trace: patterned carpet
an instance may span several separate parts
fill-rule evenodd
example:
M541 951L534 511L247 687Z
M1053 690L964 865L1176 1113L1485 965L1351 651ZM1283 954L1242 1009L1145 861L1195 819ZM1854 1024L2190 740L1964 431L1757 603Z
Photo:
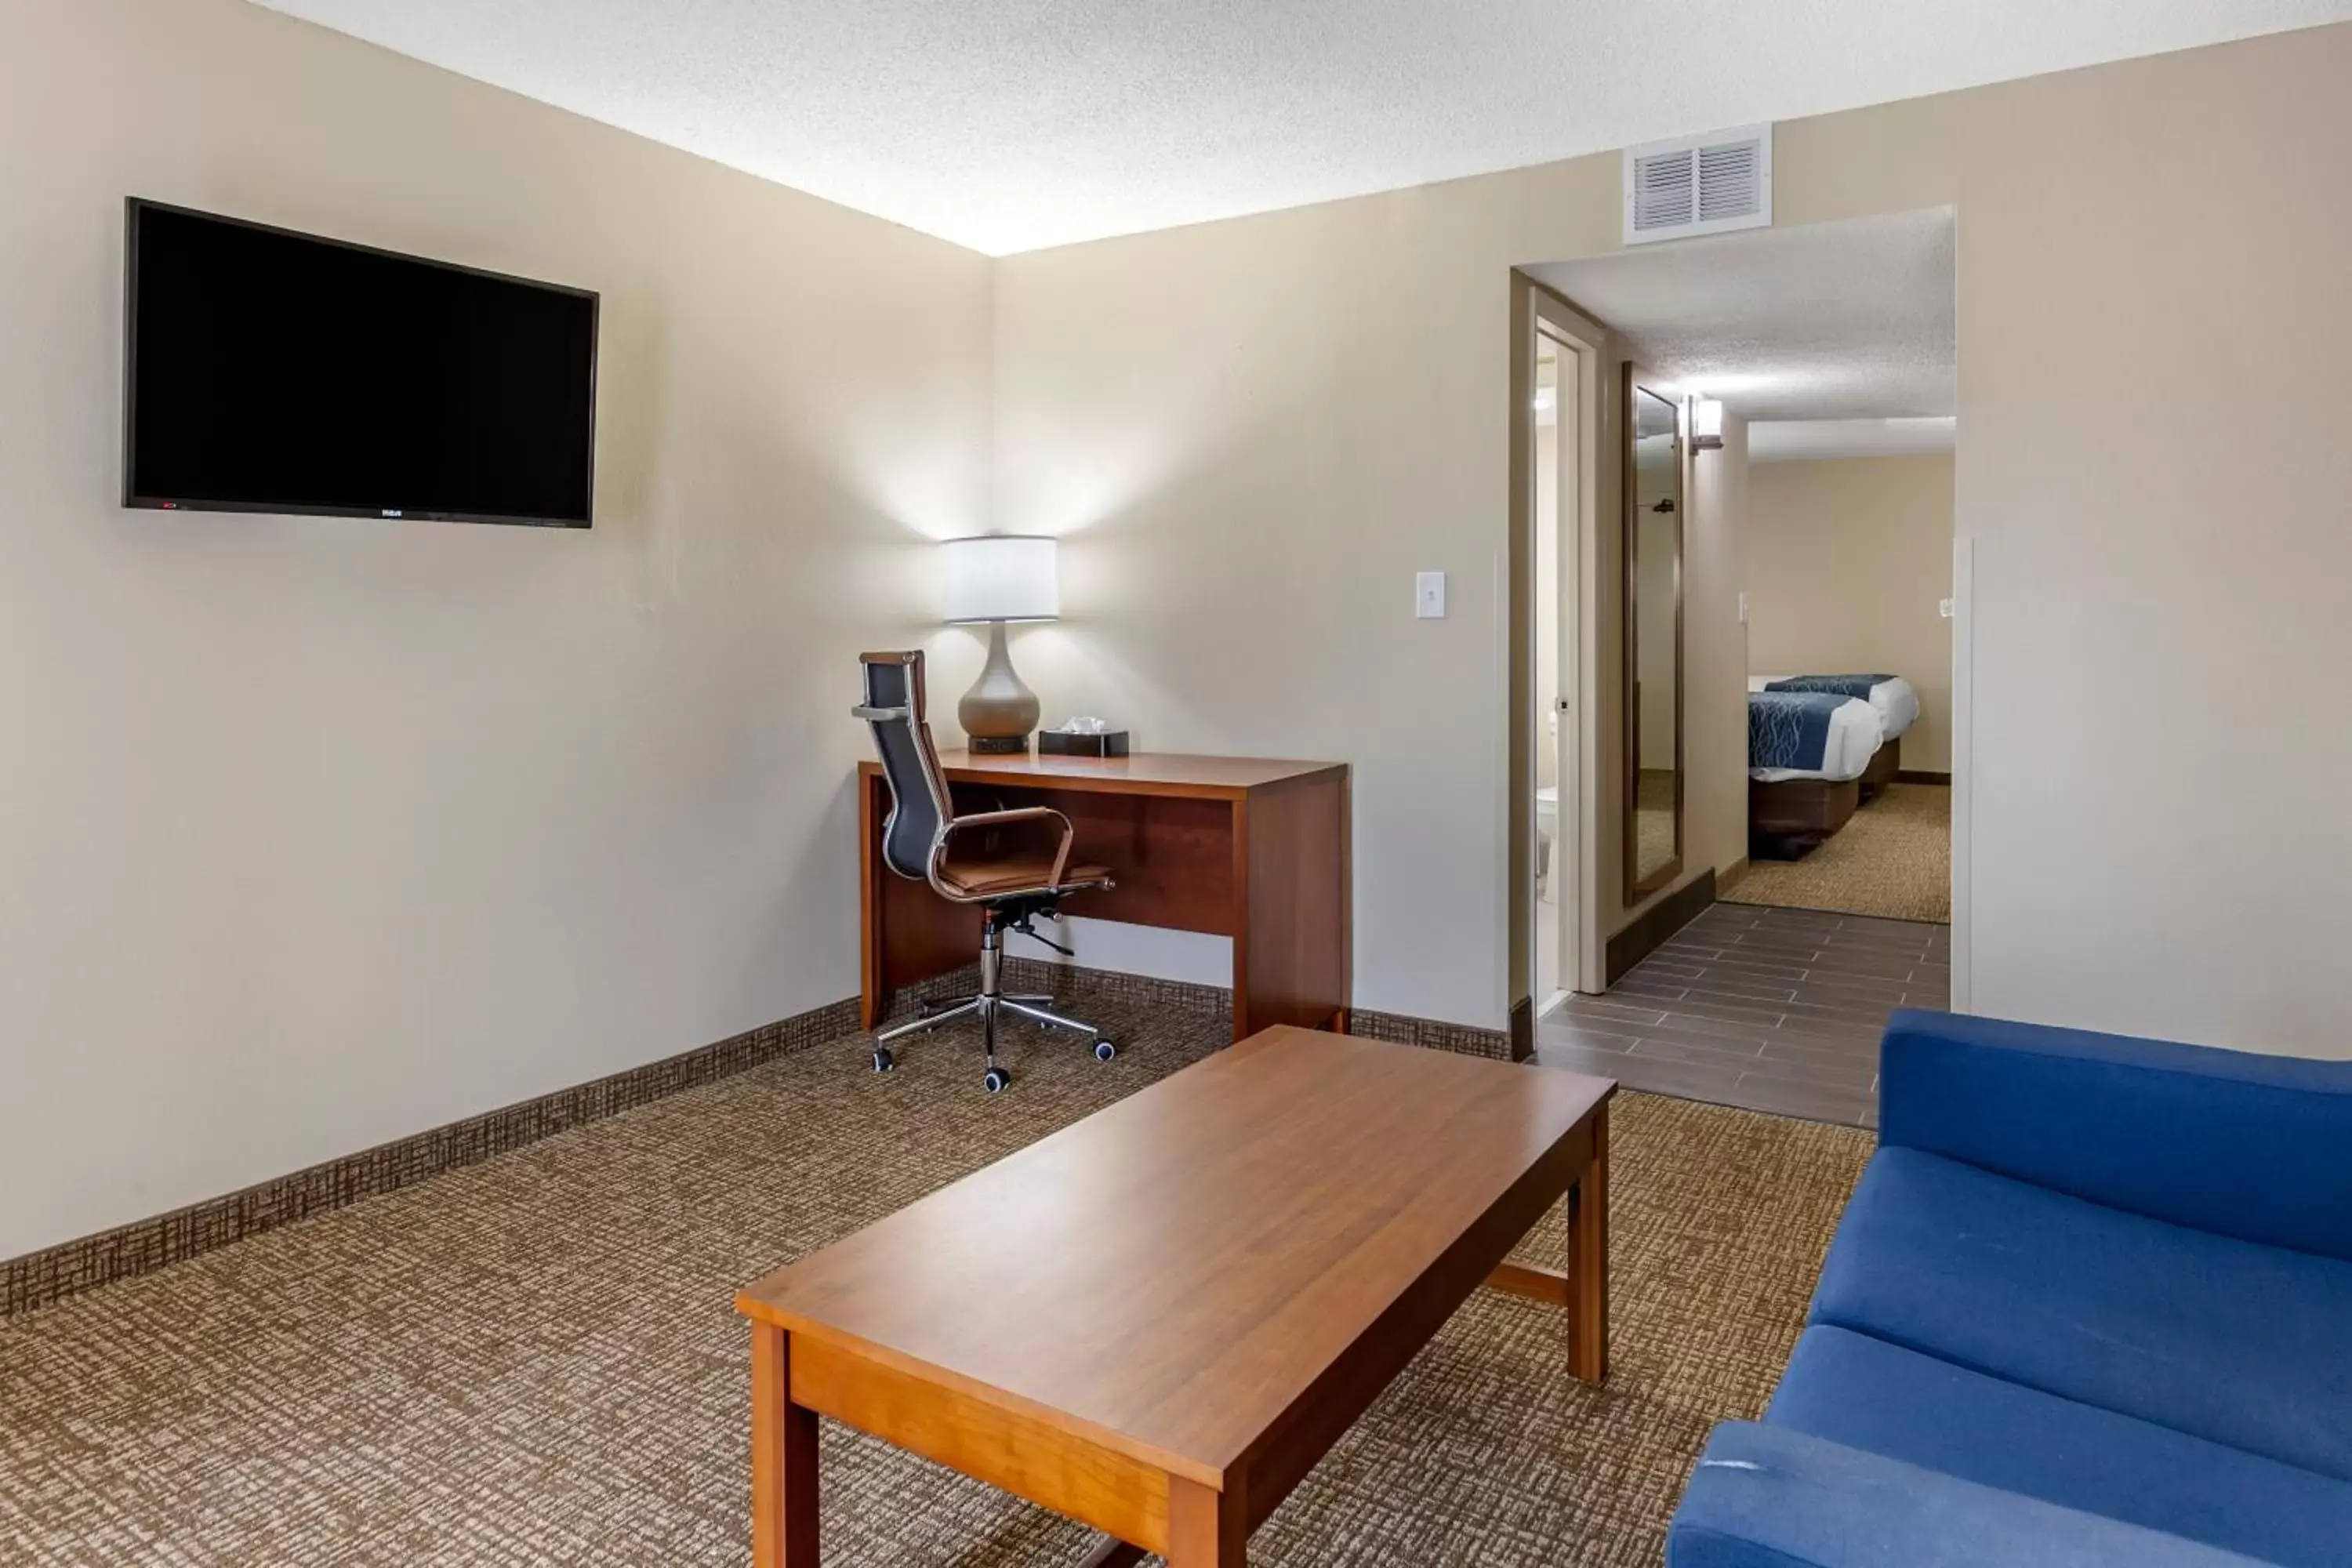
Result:
M1045 1036L1015 1043L1013 1091L984 1097L970 1045L945 1034L913 1045L896 1075L874 1078L855 1037L0 1326L0 1562L19 1565L738 1564L748 1560L746 1333L730 1307L737 1286L1207 1053L1224 1038L1221 1017L1139 1011L1090 995L1072 1001L1129 1043L1108 1067ZM1256 1564L1655 1564L1672 1505L1712 1422L1759 1411L1793 1343L1824 1247L1870 1145L1865 1134L1681 1101L1624 1094L1613 1118L1613 1378L1598 1391L1566 1377L1557 1310L1481 1291L1253 1542ZM826 1561L848 1567L1074 1563L1088 1543L1077 1527L828 1424L824 1441Z
M1878 799L1859 808L1844 828L1797 862L1755 860L1745 877L1718 897L1729 902L1831 910L1904 920L1950 922L1950 788L1942 784L1891 784Z

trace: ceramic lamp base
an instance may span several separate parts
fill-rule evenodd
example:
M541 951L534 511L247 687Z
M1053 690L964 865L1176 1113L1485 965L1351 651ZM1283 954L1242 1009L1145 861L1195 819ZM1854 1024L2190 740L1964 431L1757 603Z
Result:
M982 754L1023 753L1028 751L1030 733L1037 728L1042 710L1038 698L1020 679L1010 662L1004 623L991 622L988 658L978 680L958 703L958 719L972 752Z

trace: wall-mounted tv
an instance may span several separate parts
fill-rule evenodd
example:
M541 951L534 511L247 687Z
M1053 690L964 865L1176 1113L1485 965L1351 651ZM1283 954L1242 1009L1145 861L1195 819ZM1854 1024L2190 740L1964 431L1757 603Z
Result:
M587 291L525 280L135 199L128 206L124 503L132 508L444 520L586 529L592 521L598 296Z

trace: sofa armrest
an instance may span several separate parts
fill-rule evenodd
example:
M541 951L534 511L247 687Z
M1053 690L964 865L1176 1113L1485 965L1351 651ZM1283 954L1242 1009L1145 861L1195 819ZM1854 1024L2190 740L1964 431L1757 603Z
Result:
M1780 1427L1738 1423L1718 1426L1701 1458L1669 1530L1666 1568L2246 1568L2256 1560L2189 1540L1994 1489Z
M1904 1011L1895 1014L1882 1040L1881 1142L1931 1152L2103 1205L2217 1234L2339 1258L2352 1258L2352 1063L2278 1057L1968 1016Z

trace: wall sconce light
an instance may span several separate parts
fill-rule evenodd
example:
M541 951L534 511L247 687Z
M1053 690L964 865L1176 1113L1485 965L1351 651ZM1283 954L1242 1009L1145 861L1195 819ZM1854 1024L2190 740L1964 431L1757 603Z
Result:
M1717 450L1724 447L1723 428L1724 406L1720 401L1699 397L1694 399L1692 405L1693 447L1696 450Z

